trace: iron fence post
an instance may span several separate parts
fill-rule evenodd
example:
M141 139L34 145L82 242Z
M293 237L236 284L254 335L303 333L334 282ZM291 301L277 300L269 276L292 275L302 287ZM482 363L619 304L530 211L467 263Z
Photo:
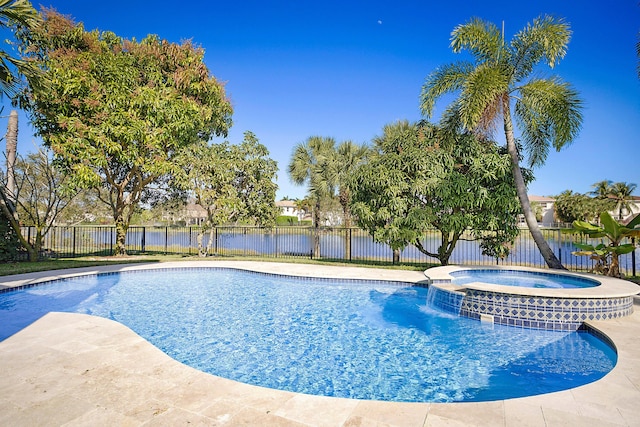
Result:
M352 228L350 228L348 229L349 237L349 261L352 261L352 254L353 250L352 243L353 239L352 238Z
M634 249L631 253L632 263L632 274L635 278L636 274L636 256L635 251L636 253L635 247L636 243L635 241L635 237L631 237L631 242L634 247Z
M167 254L168 250L168 226L165 226L165 236L164 251L165 255Z

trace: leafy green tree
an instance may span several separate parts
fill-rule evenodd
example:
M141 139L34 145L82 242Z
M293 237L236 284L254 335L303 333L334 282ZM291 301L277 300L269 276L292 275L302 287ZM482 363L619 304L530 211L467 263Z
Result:
M182 148L217 135L225 135L231 123L232 108L225 95L223 86L212 76L203 61L204 52L190 43L173 44L151 35L141 41L121 39L111 32L85 31L84 27L53 11L45 11L45 21L41 27L20 33L20 39L28 60L43 71L49 84L46 90L34 88L23 96L33 124L45 145L53 150L57 161L74 179L77 185L87 188L101 188L101 200L109 205L112 210L117 232L114 255L125 255L125 238L131 218L148 186L170 172L174 157Z
M543 237L529 202L526 185L520 166L521 157L514 132L513 116L521 132L521 142L527 153L530 166L543 165L551 145L558 151L573 140L581 127L582 119L581 111L582 103L576 91L557 77L540 78L536 68L542 61L552 68L565 55L571 32L567 23L560 19L544 16L536 19L515 35L508 45L499 30L494 24L476 18L465 24L457 26L452 32L451 47L456 54L467 48L473 56L473 61L462 61L440 67L427 77L421 92L421 111L426 118L431 117L437 99L448 93L459 94L443 116L446 123L462 126L465 130L486 134L494 129L501 118L503 125L518 195L526 222L536 244L549 267L564 268Z
M274 226L278 211L275 202L275 194L277 187L274 181L277 171L277 163L268 157L268 151L251 132L246 132L243 141L240 145L232 145L227 142L209 145L205 143L194 144L184 149L176 159L173 175L174 183L178 188L189 191L195 196L196 202L206 210L207 218L198 237L199 255L205 256L211 253L215 226L240 221L246 221L263 226ZM203 243L204 235L208 230L209 236L207 247Z
M636 183L618 182L611 185L611 196L615 201L616 206L615 207L618 212L618 219L622 220L624 211L628 212L629 214L633 213L633 205L630 203L633 199L633 193L637 187Z
M275 201L277 186L275 182L278 169L276 162L269 157L269 151L264 145L260 144L258 138L251 132L247 131L241 144L232 148L235 152L236 162L234 170L235 175L234 185L238 192L243 208L240 215L233 221L243 220L260 226L271 227L275 225L275 220L279 213L279 209L275 206Z
M294 148L288 168L289 177L297 185L307 185L309 198L313 201L313 225L315 229L313 247L313 253L314 257L320 257L320 235L321 215L323 203L334 196L336 183L334 167L335 151L335 139L328 137L312 136L302 143L297 144Z
M455 135L428 124L415 125L402 121L384 127L383 135L374 139L376 154L372 155L369 162L359 167L354 174L350 187L353 193L352 209L359 225L368 231L376 241L387 244L396 252L410 244L426 255L437 258L442 264L446 265L458 241L465 238L465 232L472 229L472 238L482 240L483 253L498 257L508 256L509 247L518 233L517 216L520 210L513 181L509 155L499 150L494 143L483 141L469 133ZM426 231L435 228L441 232L440 245L435 252L424 246L423 239Z
M68 205L78 192L70 184L70 177L53 167L49 153L42 149L37 152L30 154L25 158L19 158L15 167L16 189L15 199L17 210L17 216L22 225L34 227L35 233L31 242L24 238L23 246L27 249L30 261L37 261L45 237L56 222L60 214Z
M570 190L567 190L555 197L554 209L557 217L560 222L571 223L577 220L582 221L597 221L600 213L609 210L611 204L609 199L605 199L594 197L590 197L584 194L575 193Z
M0 262L14 261L18 258L18 253L23 247L21 242L13 226L11 220L7 215L4 209L0 209Z

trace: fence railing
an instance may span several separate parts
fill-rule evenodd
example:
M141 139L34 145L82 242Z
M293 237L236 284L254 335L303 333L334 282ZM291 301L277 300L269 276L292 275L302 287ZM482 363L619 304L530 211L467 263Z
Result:
M356 228L322 228L318 231L311 227L283 227L265 228L242 226L226 226L215 228L202 236L202 244L206 246L210 243L213 254L253 256L272 258L319 258L351 261L388 262L393 261L393 252L389 246L376 242L366 231ZM116 239L115 226L58 226L51 229L44 239L43 252L45 256L63 258L95 255L103 256L112 254ZM198 253L198 243L199 227L172 227L130 226L126 239L126 249L128 254L173 254L194 255ZM542 267L546 265L527 229L522 229L512 246L510 255L502 260L482 255L478 241L460 240L452 254L448 263L474 265L504 265ZM562 233L560 228L542 228L543 235L552 249L566 267L572 270L587 271L593 267L593 262L588 257L575 256L571 252L576 250L575 242L597 242L580 236ZM439 262L434 258L428 257L411 245L400 253L400 262L421 264ZM620 257L620 269L623 274L635 275L638 267L637 249L632 253ZM435 229L424 234L422 244L429 252L436 252L440 242L440 233ZM29 239L34 240L35 232L31 227L24 227L23 232ZM314 253L314 232L319 234L320 252ZM470 232L464 238L471 238Z

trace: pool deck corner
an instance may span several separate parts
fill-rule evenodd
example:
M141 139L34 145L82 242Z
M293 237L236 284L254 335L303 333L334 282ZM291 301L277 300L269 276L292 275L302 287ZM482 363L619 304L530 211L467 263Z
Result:
M0 425L14 426L175 425L192 424L230 426L246 425L267 426L574 426L640 426L640 307L636 305L634 314L619 319L588 322L591 326L606 334L618 349L618 363L612 371L599 381L569 390L530 397L479 403L402 403L355 400L305 395L242 384L201 372L175 361L122 324L106 319L81 314L49 313L14 335L0 343ZM403 281L416 283L425 280L422 272L280 263L225 261L196 261L162 264L97 267L84 272L112 271L119 269L207 266L230 267L279 274ZM69 275L75 272L61 271L0 279L0 287L24 285L45 277L49 279Z

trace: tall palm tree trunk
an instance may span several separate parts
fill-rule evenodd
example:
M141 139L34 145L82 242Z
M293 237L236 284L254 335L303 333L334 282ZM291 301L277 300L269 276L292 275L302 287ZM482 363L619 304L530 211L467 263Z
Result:
M320 226L321 221L320 216L321 206L319 197L317 197L313 214L313 245L312 258L319 259L320 257Z
M540 252L549 268L558 269L566 269L555 255L544 238L538 226L537 220L531 208L524 179L519 164L519 157L513 132L513 126L510 113L509 98L505 97L503 104L504 127L508 152L511 157L513 174L518 196L528 228Z
M17 153L18 120L18 115L16 110L12 110L9 117L6 138L7 173L7 182L6 186L7 192L7 197L10 203L9 207L14 217L17 215L16 210L16 191L15 168Z

